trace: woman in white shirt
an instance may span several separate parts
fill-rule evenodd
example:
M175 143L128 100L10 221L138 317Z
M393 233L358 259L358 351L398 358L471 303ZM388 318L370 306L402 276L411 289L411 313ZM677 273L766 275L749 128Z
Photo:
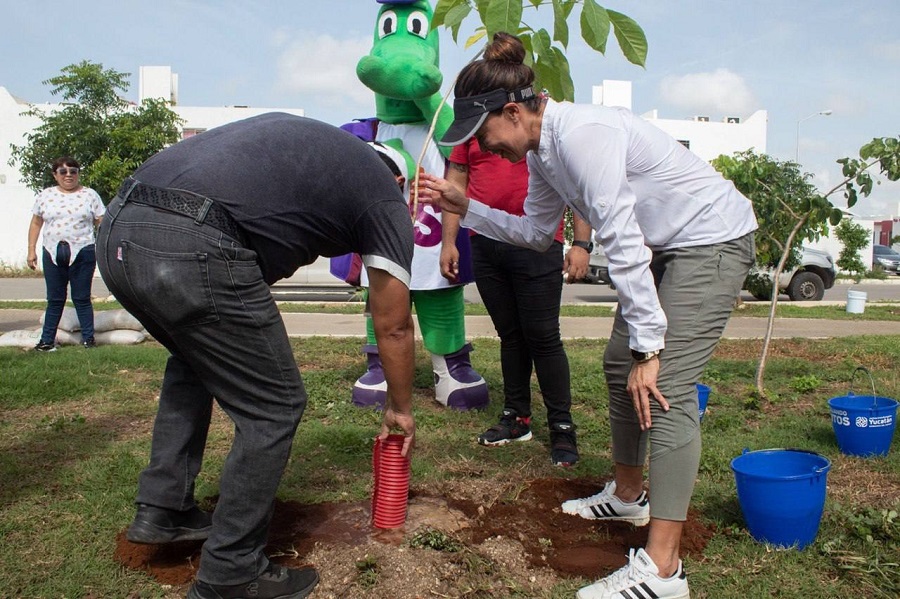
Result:
M579 599L604 599L626 595L682 599L690 595L679 555L680 539L698 469L701 448L696 385L717 343L755 255L753 237L757 224L750 202L709 165L671 137L625 109L542 100L533 89L534 72L524 64L525 50L518 38L502 33L494 35L490 53L501 58L473 62L462 70L455 85L455 120L440 144L456 146L475 136L482 148L514 162L526 157L531 177L523 216L510 215L470 199L446 180L426 175L420 183L420 199L462 216L462 224L501 241L542 249L549 245L567 205L591 225L608 258L610 276L618 291L619 309L603 361L609 395L615 477L599 494L563 503L564 512L595 520L623 520L639 525L651 523L647 547L630 553L626 567L578 591ZM649 439L653 504L643 489L643 468Z
M36 244L43 229L42 264L47 292L47 304L41 337L34 349L44 352L54 351L57 331L67 297L67 288L71 284L72 298L81 328L82 344L85 348L94 348L94 319L91 298L91 288L96 262L94 244L94 231L106 209L95 190L80 185L80 165L73 157L60 157L52 163L52 172L57 184L37 193L28 235L27 266L33 270L37 267Z

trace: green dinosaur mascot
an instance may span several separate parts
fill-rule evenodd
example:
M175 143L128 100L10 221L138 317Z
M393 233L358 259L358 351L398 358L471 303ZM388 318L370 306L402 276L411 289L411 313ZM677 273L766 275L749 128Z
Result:
M428 146L421 164L425 171L441 176L445 175L445 157L434 142L445 133L453 119L452 109L445 104L440 110L433 139L429 139L428 132L442 102L440 91L443 78L439 68L439 42L437 31L431 31L432 6L425 0L376 0L381 6L377 17L372 50L356 65L359 80L375 93L376 114L374 139L398 150L411 160L419 158L424 147ZM462 229L457 237L460 268L458 280L452 284L441 276L439 264L442 240L441 214L439 209L423 204L415 207L414 222L416 247L413 256L411 293L425 347L431 353L435 384L435 399L442 405L461 410L486 407L489 398L486 381L470 366L469 354L472 349L465 336L463 284L473 281L468 231ZM354 384L353 403L362 406L384 406L386 387L370 318L367 323L368 340L364 350L368 358L368 371ZM407 165L411 180L414 176L414 165Z

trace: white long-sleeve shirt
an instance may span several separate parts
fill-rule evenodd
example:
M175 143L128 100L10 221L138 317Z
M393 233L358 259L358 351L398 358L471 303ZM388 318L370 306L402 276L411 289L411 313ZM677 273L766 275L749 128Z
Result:
M541 249L549 246L567 204L593 227L596 241L601 245L609 261L609 275L617 288L622 314L629 327L630 347L641 352L663 349L667 322L659 302L650 268L651 251L714 244L736 239L758 228L750 201L708 164L667 134L625 109L549 101L544 109L539 150L526 154L530 173L528 196L524 204L525 215L518 218L471 199L462 224L498 240Z

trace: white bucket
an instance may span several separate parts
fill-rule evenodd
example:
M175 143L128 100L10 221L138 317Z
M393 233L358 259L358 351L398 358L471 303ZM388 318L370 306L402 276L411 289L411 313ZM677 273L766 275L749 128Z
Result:
M846 307L846 313L861 314L864 312L867 297L867 293L853 290L848 290L848 295Z

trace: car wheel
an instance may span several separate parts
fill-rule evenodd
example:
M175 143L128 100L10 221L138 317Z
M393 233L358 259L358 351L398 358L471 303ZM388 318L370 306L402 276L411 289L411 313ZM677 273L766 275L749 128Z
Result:
M792 279L787 290L788 295L792 301L819 301L823 299L825 290L824 283L821 278L817 274L806 271L800 271Z

